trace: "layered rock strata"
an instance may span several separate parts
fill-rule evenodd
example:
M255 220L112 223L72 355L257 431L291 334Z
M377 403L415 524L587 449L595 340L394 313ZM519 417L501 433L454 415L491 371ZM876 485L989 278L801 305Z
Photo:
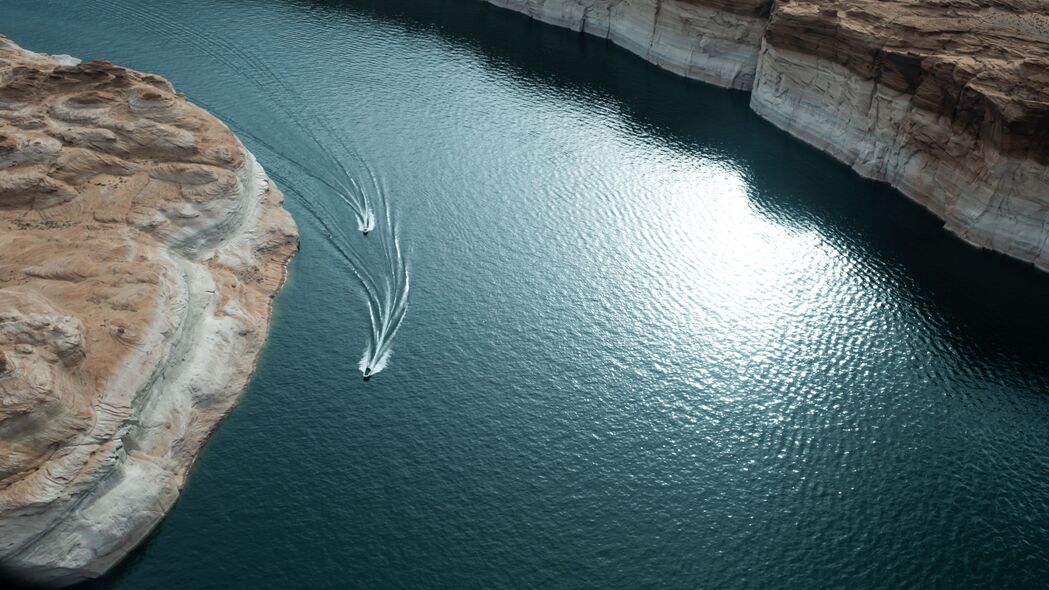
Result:
M492 4L524 13L538 20L605 38L666 69L685 76L728 88L749 89L753 83L761 38L765 28L770 0L487 0Z
M891 184L945 220L947 229L975 245L997 250L1049 270L1049 18L1046 2L1017 0L904 1L846 0L833 4L797 0L777 5L764 40L752 101L754 110L778 126L854 167L861 175Z
M1044 0L836 0L756 0L737 3L709 0L487 0L550 22L607 37L666 69L724 86L753 89L751 108L769 121L852 166L861 175L891 184L944 220L948 229L974 245L999 251L1049 270L1049 15ZM753 54L753 58L725 60L725 51L705 51L710 47L723 47L724 39L733 39L735 57ZM735 74L726 61L740 65Z
M272 298L283 283L286 265L297 245L296 227L282 205L282 196L250 154L223 124L176 93L165 79L112 65L29 53L0 37L0 568L34 582L61 585L102 574L144 538L172 506L200 448L243 391L267 334Z

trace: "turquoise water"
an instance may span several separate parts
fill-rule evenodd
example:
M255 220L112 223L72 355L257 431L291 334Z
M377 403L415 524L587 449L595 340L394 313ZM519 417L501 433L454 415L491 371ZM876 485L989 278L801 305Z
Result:
M344 136L385 182L410 267L412 289L408 313L387 369L365 384L357 367L369 330L364 299L317 222L290 189L287 202L302 230L302 248L276 306L271 338L246 396L203 453L178 504L151 539L110 576L87 587L112 589L818 587L1035 586L1049 578L1049 278L999 256L976 252L943 232L935 219L891 189L859 179L848 169L772 128L747 110L747 95L714 89L665 73L610 45L468 0L92 2L0 0L2 32L30 49L98 58L165 75L190 97L253 135L245 140L263 164L315 199L328 199L286 157L324 167L318 148L279 105L294 103L299 117ZM251 53L295 88L302 100L259 88L210 40L221 39Z

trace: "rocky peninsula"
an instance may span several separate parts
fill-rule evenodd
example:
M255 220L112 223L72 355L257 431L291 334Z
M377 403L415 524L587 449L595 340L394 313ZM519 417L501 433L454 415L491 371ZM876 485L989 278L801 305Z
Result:
M286 265L297 248L297 227L282 206L282 196L253 157L223 123L192 104L163 78L99 61L84 63L69 57L29 53L0 36L0 568L32 582L60 586L102 574L147 536L172 506L200 449L245 388L267 335L272 299L284 282Z
M1049 13L1043 0L668 0L487 0L546 22L601 36L671 71L720 86L752 91L751 104L754 111L777 126L846 163L863 176L891 184L944 220L947 229L975 246L999 251L1049 271Z

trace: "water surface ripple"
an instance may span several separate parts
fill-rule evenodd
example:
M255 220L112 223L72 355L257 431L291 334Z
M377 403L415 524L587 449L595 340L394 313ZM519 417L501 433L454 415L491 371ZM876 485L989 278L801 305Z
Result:
M253 55L289 84L383 179L405 244L412 248L412 312L399 332L396 354L381 377L363 384L355 362L369 325L362 300L344 295L354 279L292 190L286 202L301 226L303 247L277 305L270 343L246 397L203 454L178 505L150 542L97 588L585 588L1034 586L1049 578L1049 279L1023 266L972 250L943 232L936 220L889 188L868 182L761 121L747 109L747 96L679 79L599 40L543 26L475 1L438 0L110 2L104 15L91 3L0 0L4 32L30 49L96 57L165 75L192 98L251 131L244 139L267 167L302 191L321 186L287 158L324 168L327 161L261 90L230 68L231 55L209 54L182 33L188 27Z

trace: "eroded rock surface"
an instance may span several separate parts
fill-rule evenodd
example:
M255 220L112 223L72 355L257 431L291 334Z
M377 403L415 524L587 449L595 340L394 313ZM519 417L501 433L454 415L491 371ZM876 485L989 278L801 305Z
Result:
M944 219L947 228L973 244L1003 252L1049 270L1049 5L1041 0L845 0L830 3L811 0L794 0L777 4L765 38L752 101L753 109L774 123L851 165L862 175L891 183Z
M605 38L670 71L720 86L747 90L752 86L761 40L772 0L487 0L492 4L524 13L538 20Z
M487 0L545 21L603 36L672 71L723 86L753 90L751 108L771 122L850 165L862 175L890 183L943 219L948 229L973 244L1002 252L1049 270L1049 4L1042 0L667 0Z
M99 61L90 63L26 52L0 36L0 567L34 581L63 584L102 574L145 537L171 507L200 448L245 387L267 333L271 303L298 242L295 225L281 205L282 197L250 154L223 124L176 93L166 80Z

